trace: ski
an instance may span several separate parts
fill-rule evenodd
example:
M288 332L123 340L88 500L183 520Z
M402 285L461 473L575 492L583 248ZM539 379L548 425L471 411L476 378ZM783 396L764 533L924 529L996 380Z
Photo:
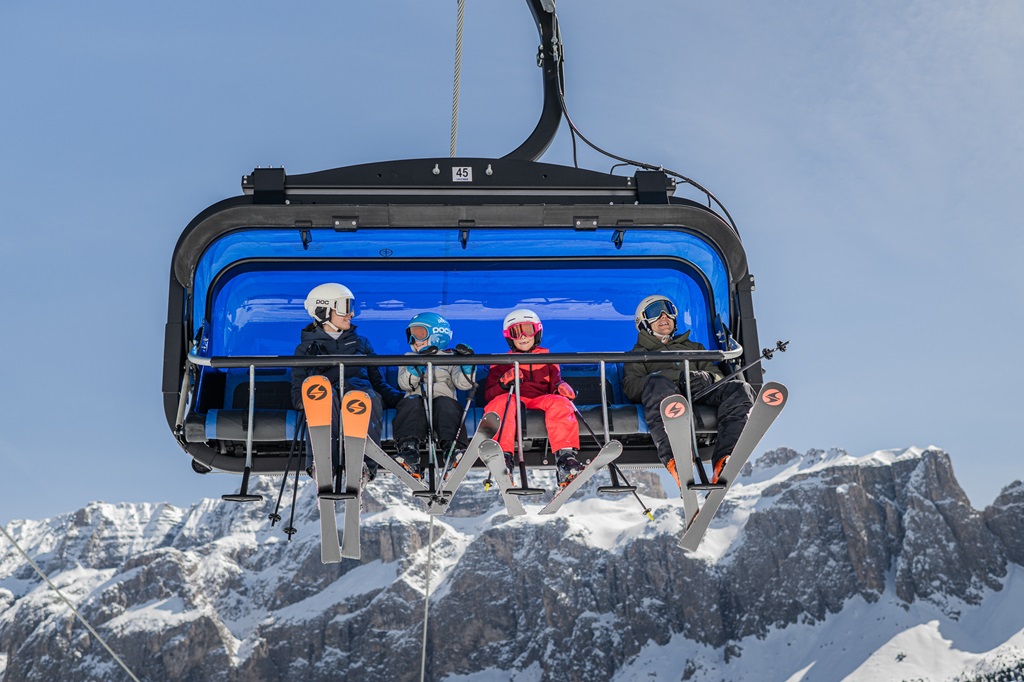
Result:
M429 490L428 486L421 480L414 477L402 466L384 452L377 444L370 440L365 440L365 455L375 461L382 467L393 474L409 487L414 492L426 491Z
M345 393L341 406L342 428L344 447L346 492L349 497L345 503L344 526L342 537L341 553L343 557L356 559L360 558L360 539L359 534L361 481L364 453L366 449L368 428L371 415L372 402L367 394L361 391L350 391Z
M526 511L522 504L516 496L508 492L512 485L511 478L505 464L504 455L498 443L493 440L488 439L482 441L478 449L479 455L488 468L499 489L509 515L514 516L524 515Z
M697 494L684 481L692 480L694 469L694 458L692 438L693 429L692 412L686 399L682 395L674 394L663 399L660 405L660 410L664 426L668 437L680 482L680 496L683 501L686 527L696 515L698 510Z
M314 471L318 494L318 502L321 524L321 563L340 563L342 556L339 542L335 504L333 500L319 497L320 493L331 493L333 485L331 428L333 397L331 384L324 376L314 375L305 379L302 386L303 403L314 460Z
M553 514L601 468L609 464L622 454L623 447L619 441L611 440L602 448L591 462L574 478L566 485L559 489L546 506L540 510L539 514Z
M500 420L497 414L493 412L488 412L483 417L478 425L476 430L460 459L454 463L452 468L446 470L447 478L442 477L443 481L435 496L428 504L427 513L435 515L444 514L448 507L450 500L472 468L479 456L479 446L485 440L492 439L498 430Z
M728 461L723 470L719 481L725 484L725 488L710 490L699 512L688 525L680 538L678 547L691 552L697 549L713 518L729 489L759 442L785 406L788 400L788 389L782 384L775 382L769 382L764 385L756 398L747 422Z

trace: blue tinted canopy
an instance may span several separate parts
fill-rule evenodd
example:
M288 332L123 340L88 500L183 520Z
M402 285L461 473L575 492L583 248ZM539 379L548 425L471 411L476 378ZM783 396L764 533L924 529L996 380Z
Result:
M203 346L204 356L291 355L300 329L311 321L302 304L307 294L316 285L334 280L350 288L356 296L356 322L381 354L400 354L407 350L403 329L414 314L428 310L443 315L452 325L456 341L468 343L483 352L502 352L507 348L501 334L501 319L515 307L531 307L545 321L544 345L558 351L629 350L637 338L632 316L638 302L649 293L664 293L680 307L680 326L693 330L693 338L714 349L713 318L730 319L729 280L725 265L715 248L695 234L633 228L618 249L605 233L542 229L474 229L463 250L457 229L370 229L341 233L326 229L310 230L305 249L298 231L257 229L235 231L213 242L203 255L196 270L192 315L194 328L204 327L209 343Z

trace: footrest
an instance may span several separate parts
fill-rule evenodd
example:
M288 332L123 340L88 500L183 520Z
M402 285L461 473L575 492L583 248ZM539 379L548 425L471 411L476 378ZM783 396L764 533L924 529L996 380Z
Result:
M326 492L318 492L318 498L320 499L336 501L341 500L350 500L355 499L358 497L357 493L328 491Z
M539 495L547 493L547 490L539 488L510 487L506 491L508 494L518 496L528 496Z
M450 498L453 493L449 491L415 490L411 492L414 497L423 498Z
M259 495L243 494L226 494L222 496L222 500L237 502L257 502L262 501L263 497Z
M706 491L727 489L728 485L727 483L704 484L700 483L689 483L687 486L688 489L698 491Z
M622 485L614 486L608 485L610 486L599 486L596 491L601 494L624 494L634 492L637 490L637 486L631 485Z

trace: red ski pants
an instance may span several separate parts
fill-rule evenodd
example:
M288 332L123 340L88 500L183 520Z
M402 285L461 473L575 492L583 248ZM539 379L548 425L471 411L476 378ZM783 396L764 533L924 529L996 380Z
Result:
M532 398L521 397L522 403L529 409L538 409L543 411L551 451L556 452L563 448L579 449L579 428L572 403L568 398L557 394L548 394ZM497 441L503 452L513 453L516 434L517 405L514 396L510 400L507 393L494 398L485 405L485 412L494 412L500 417L504 414Z

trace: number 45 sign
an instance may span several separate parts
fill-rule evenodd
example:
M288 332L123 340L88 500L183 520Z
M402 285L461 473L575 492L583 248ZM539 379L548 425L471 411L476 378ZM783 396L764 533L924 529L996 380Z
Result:
M452 167L452 182L473 182L472 171L472 167Z

